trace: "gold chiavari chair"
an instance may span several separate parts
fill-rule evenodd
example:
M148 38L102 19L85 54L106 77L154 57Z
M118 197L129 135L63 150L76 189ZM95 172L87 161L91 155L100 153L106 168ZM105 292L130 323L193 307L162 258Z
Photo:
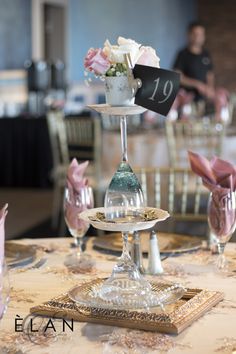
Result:
M139 179L143 190L144 196L147 202L147 205L168 210L171 217L168 223L168 232L175 232L176 221L186 222L187 224L192 225L189 223L204 223L205 227L203 228L207 230L207 211L208 191L203 187L201 178L197 176L190 170L186 168L161 168L136 168L134 171Z
M52 178L54 183L53 200L52 222L53 228L58 225L61 210L66 177L67 172L70 161L73 157L77 158L79 162L86 160L91 160L86 174L90 181L90 183L95 190L96 203L100 206L102 197L101 174L101 131L100 120L92 117L65 117L62 111L52 111L47 114L47 120L51 145L52 150L53 162Z
M225 126L220 123L214 123L203 119L200 121L195 120L183 122L178 121L176 122L166 121L166 134L169 158L170 166L175 167L186 167L188 164L188 160L187 151L190 150L202 154L208 158L210 158L214 155L221 156L224 137L225 135Z

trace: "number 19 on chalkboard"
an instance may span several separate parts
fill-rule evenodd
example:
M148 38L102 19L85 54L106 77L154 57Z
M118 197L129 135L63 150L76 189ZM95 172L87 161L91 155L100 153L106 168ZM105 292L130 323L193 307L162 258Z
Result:
M135 78L139 78L142 82L142 86L137 92L135 98L135 104L139 105L163 115L167 115L173 103L178 91L180 78L179 74L175 72L141 65L135 65L133 72Z
M165 97L163 100L159 100L156 102L160 103L163 103L167 101L171 95L173 90L173 82L171 80L167 80L165 83L163 91L163 93ZM159 76L155 81L154 79L155 87L153 93L151 97L148 98L153 101L154 101L159 98L157 96L156 98L157 91L159 86L160 78Z

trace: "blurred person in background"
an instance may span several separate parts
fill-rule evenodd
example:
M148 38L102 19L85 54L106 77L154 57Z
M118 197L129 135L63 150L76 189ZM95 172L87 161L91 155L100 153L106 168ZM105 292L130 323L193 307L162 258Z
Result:
M185 48L179 51L175 59L173 67L175 71L179 72L181 76L180 81L181 82L180 97L177 96L174 106L178 106L178 102L182 102L194 100L195 102L204 101L208 104L210 103L214 107L216 120L221 120L220 114L221 114L222 107L227 105L229 96L228 91L222 88L218 89L215 88L215 78L213 70L213 65L211 57L208 51L204 46L206 38L206 31L204 25L200 22L193 22L188 26L187 37L187 44Z

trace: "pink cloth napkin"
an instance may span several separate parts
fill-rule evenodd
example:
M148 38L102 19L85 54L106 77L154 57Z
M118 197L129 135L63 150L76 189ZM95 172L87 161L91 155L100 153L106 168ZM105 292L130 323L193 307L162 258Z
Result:
M67 178L67 186L69 191L70 199L70 204L68 201L66 204L65 216L68 227L75 230L79 231L81 229L86 229L87 225L84 221L78 218L79 213L86 209L87 209L86 205L82 206L76 206L76 199L78 198L78 194L82 188L88 186L88 180L84 176L87 167L89 163L88 161L79 164L77 160L74 158L71 163L68 169Z
M2 262L4 258L5 238L5 219L8 212L8 210L7 212L8 204L4 204L6 205L0 210L0 262Z
M65 218L67 225L70 230L71 233L81 234L85 233L87 230L89 226L89 224L79 218L79 214L84 210L86 210L86 207L79 208L71 204L67 203L65 211Z
M86 161L80 164L78 162L76 159L77 158L74 158L71 163L68 169L67 176L67 181L68 187L70 187L74 188L77 192L83 187L88 185L88 181L87 178L84 177L84 174L88 166L89 162L90 161Z
M213 157L210 162L203 156L189 151L188 154L190 162L191 168L196 174L202 177L203 183L210 191L218 190L222 190L226 189L228 192L236 190L236 167L230 163L217 157Z
M236 219L235 202L231 203L229 199L231 192L235 192L236 188L236 167L230 163L217 157L213 157L209 162L205 157L189 151L188 154L190 162L191 168L195 173L201 177L204 185L207 188L212 192L212 198L209 207L209 221L217 236L225 236L231 232Z

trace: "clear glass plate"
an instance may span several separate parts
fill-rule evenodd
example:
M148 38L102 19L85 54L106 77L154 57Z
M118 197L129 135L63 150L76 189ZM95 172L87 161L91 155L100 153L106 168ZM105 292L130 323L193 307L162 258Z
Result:
M106 299L105 294L101 294L102 284L107 279L98 279L95 281L90 282L81 285L73 287L68 293L69 298L78 304L90 307L114 309L130 310L141 309L148 309L152 307L160 307L164 308L165 305L173 303L180 299L184 294L186 290L182 285L177 283L173 284L155 283L151 283L151 289L144 289L142 293L138 291L135 297L134 293L130 294L124 291L122 296Z

